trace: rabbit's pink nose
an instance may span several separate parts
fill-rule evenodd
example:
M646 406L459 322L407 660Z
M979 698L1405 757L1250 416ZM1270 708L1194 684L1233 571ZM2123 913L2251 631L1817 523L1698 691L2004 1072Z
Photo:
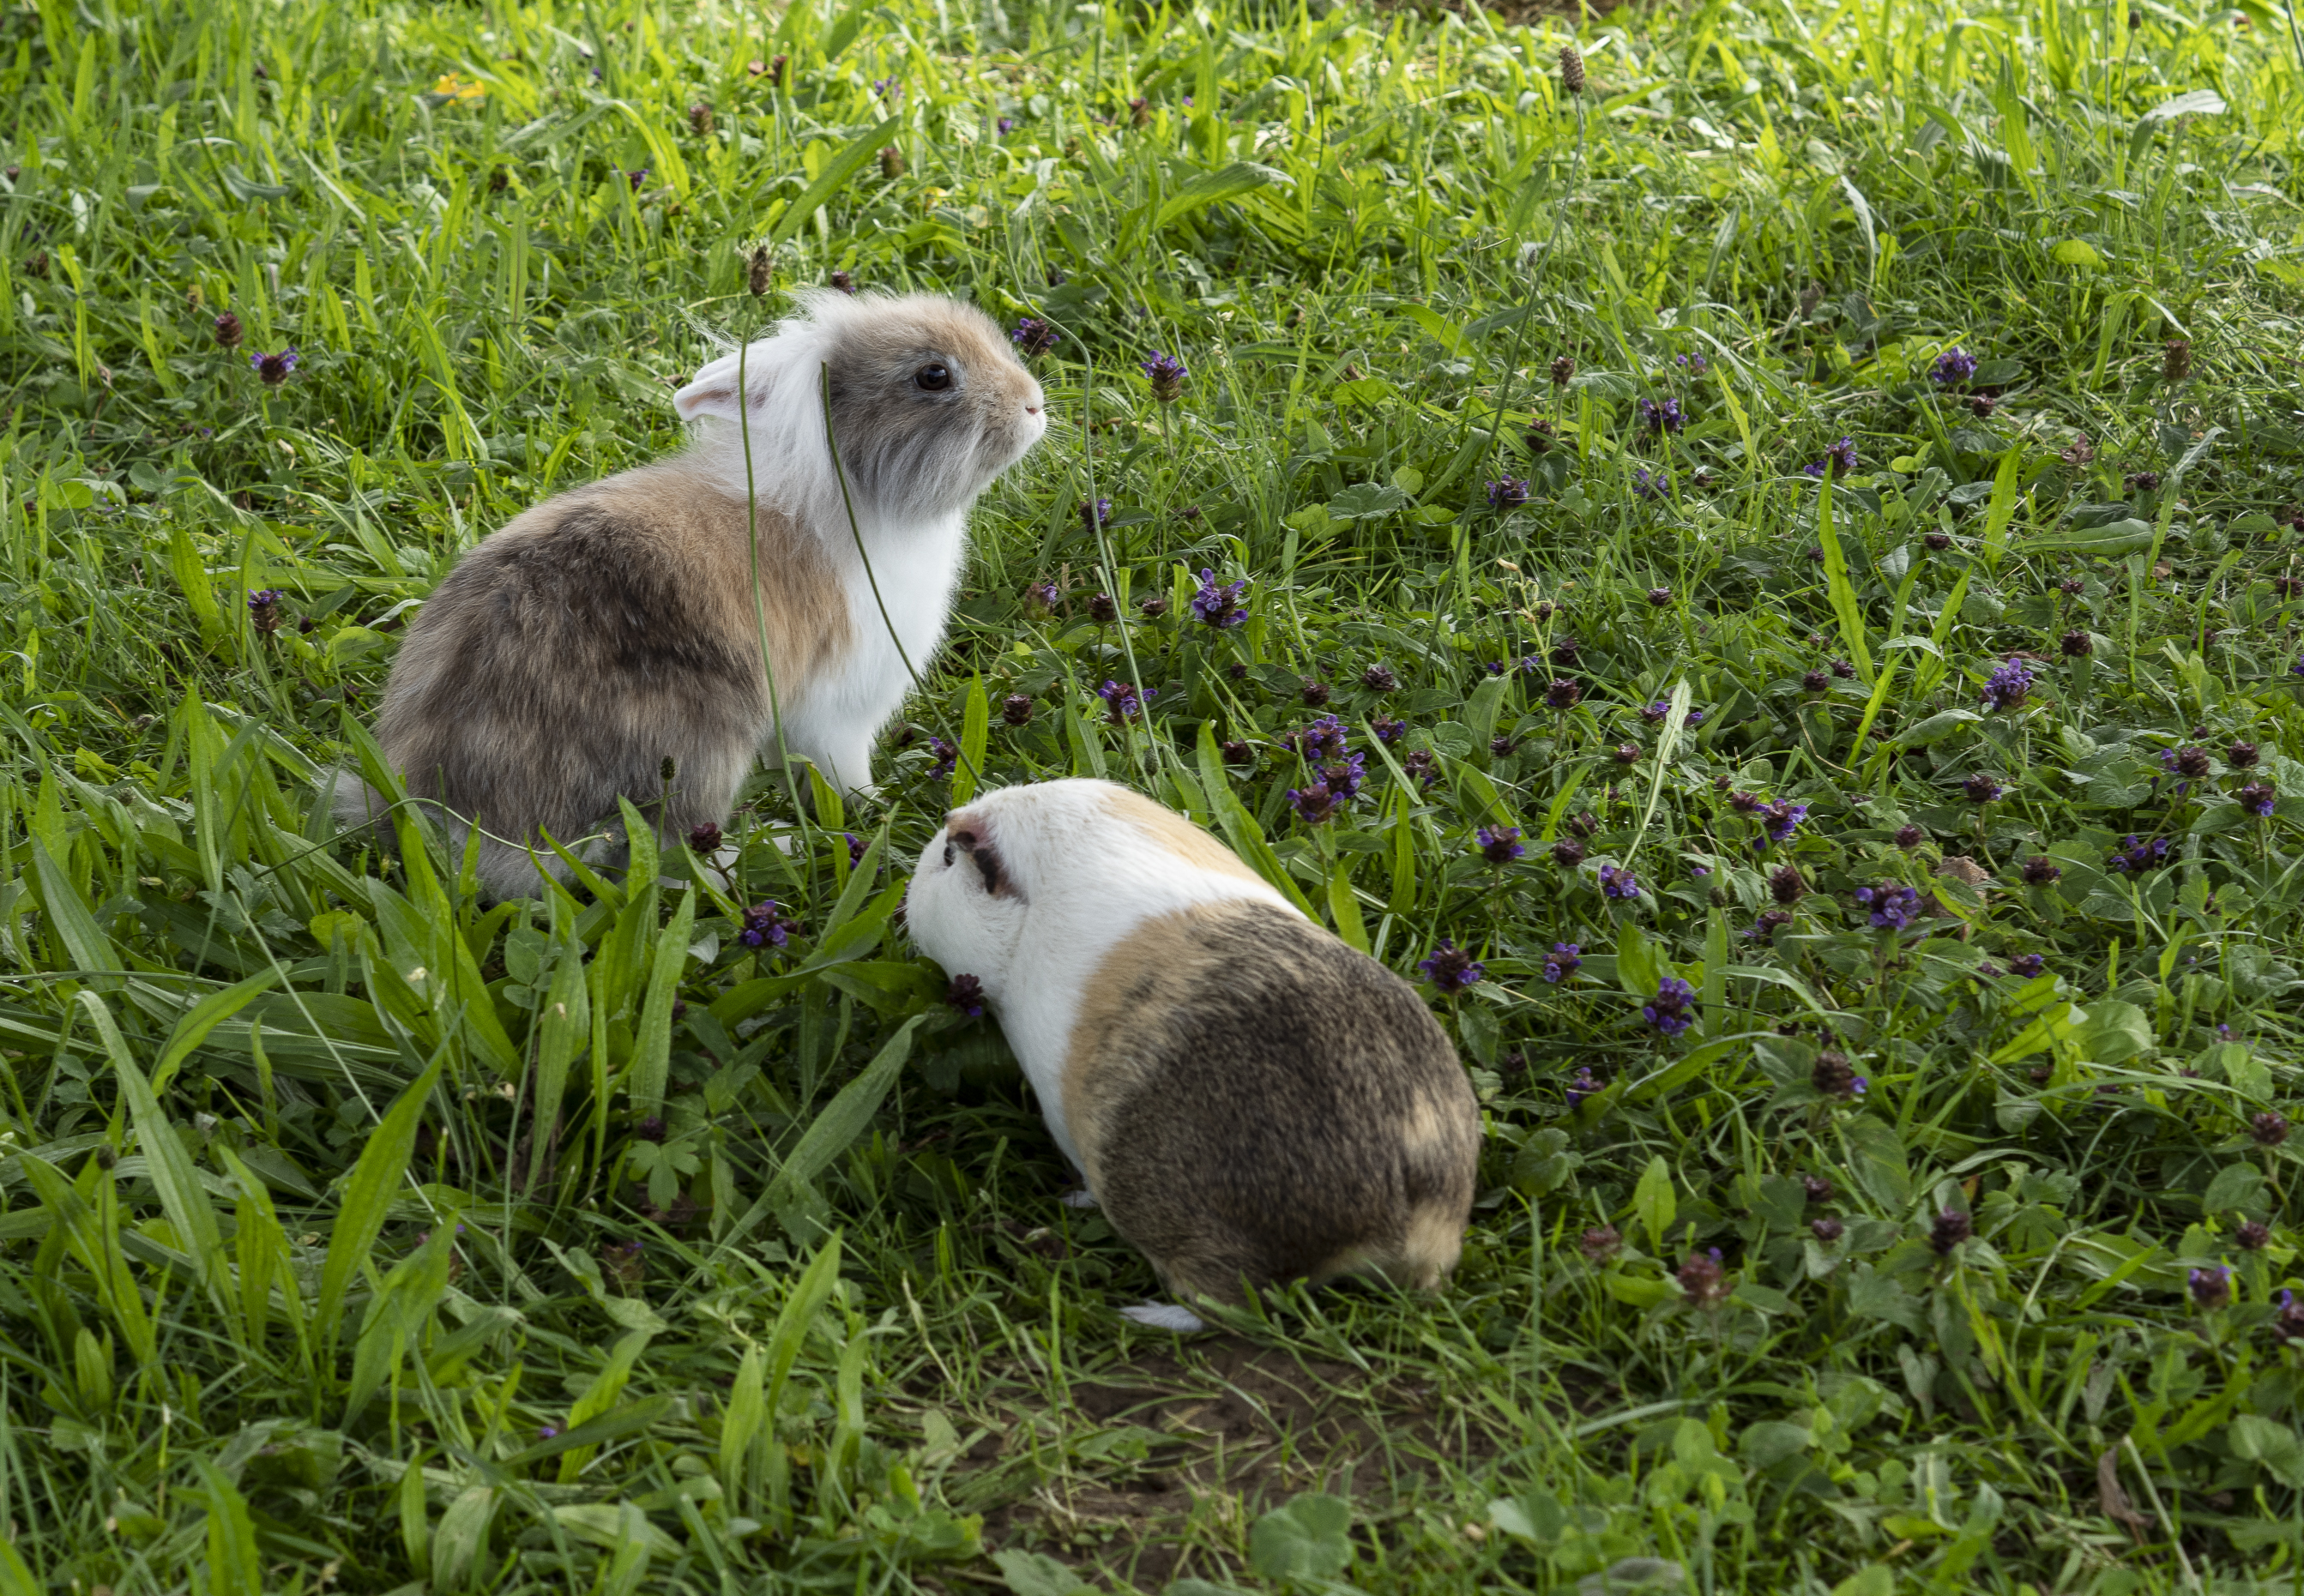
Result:
M1041 413L1042 406L1033 405L1025 407L1028 414L1038 416Z

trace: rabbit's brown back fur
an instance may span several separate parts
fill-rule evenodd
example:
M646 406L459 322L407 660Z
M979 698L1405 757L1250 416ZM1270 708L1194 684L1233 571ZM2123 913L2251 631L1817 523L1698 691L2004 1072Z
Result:
M758 507L760 611L755 612L746 504L703 486L677 460L621 475L546 501L475 546L433 592L397 659L377 730L380 748L416 798L436 799L482 828L484 856L527 844L538 826L565 844L614 811L620 794L653 811L661 800L663 760L675 761L670 803L658 823L667 837L726 815L756 747L773 723L758 649L762 618L779 693L789 700L848 648L850 624L845 602L821 546L770 504Z

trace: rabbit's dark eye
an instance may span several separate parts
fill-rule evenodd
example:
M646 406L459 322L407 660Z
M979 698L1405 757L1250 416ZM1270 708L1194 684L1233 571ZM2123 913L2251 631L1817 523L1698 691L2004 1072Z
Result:
M946 366L939 362L932 362L917 370L914 379L917 386L924 391L939 392L948 389L952 384L952 374Z

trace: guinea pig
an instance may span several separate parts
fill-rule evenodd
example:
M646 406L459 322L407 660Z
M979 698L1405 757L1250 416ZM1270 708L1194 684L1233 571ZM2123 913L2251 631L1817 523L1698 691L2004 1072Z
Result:
M1475 1097L1445 1034L1410 984L1312 922L1207 832L1145 798L1102 780L1063 780L992 790L952 814L920 857L906 896L906 922L918 946L950 973L975 975L1037 1096L1053 1137L1117 1232L1145 1254L1171 1296L1239 1304L1247 1287L1369 1271L1416 1288L1436 1288L1456 1264L1474 1194L1481 1126ZM1122 1311L1141 1323L1182 1330L1201 1328L1190 1308L1148 1303Z
M970 503L1045 434L1044 393L996 325L978 309L945 298L819 292L746 350L712 360L673 400L695 433L684 452L548 499L477 544L435 589L411 624L391 672L376 731L379 747L415 798L439 805L460 851L469 825L480 830L479 878L495 897L535 891L537 864L562 872L539 832L568 845L632 799L669 840L704 823L724 823L754 758L786 747L851 790L869 783L872 741L940 644L964 554ZM377 819L384 804L364 782L341 773L334 803L345 823ZM823 373L829 369L829 418L847 494L827 446Z

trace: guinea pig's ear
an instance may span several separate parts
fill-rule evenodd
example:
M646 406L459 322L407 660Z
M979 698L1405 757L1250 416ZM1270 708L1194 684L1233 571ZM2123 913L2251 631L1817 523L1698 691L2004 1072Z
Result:
M946 849L965 855L988 896L1021 898L1021 894L1000 855L988 826L979 817L963 814L953 817L948 823Z
M682 421L691 423L708 416L736 423L741 418L737 399L740 369L738 356L729 354L707 365L684 386L675 393L672 401ZM743 374L750 382L753 409L757 411L766 399L765 362L756 358L750 361L750 369Z

